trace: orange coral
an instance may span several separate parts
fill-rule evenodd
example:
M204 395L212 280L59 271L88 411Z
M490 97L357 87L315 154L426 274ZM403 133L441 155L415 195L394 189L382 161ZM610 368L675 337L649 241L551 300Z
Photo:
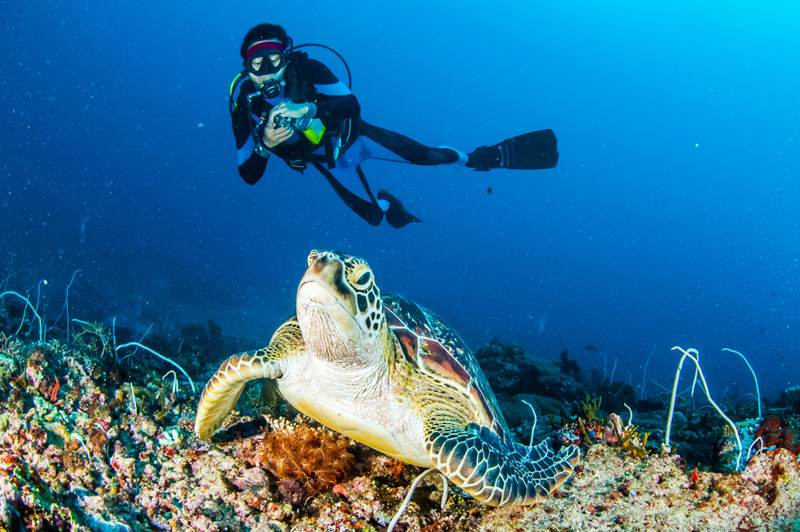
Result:
M347 439L326 429L317 429L301 424L268 433L260 446L256 451L256 462L264 464L267 470L283 481L297 481L307 496L327 492L337 484L345 480L355 469L355 459L349 450L350 444Z
M391 474L393 480L399 479L403 472L405 468L405 464L401 461L397 460L390 460L387 465L387 467Z
M348 499L349 495L345 487L340 484L335 484L332 489L332 493L338 494L344 497Z

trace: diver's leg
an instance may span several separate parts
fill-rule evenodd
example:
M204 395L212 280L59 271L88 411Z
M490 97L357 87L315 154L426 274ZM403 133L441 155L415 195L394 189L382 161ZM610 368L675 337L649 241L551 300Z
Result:
M364 199L342 184L337 176L353 174L352 170L338 171L329 169L319 163L313 164L326 178L334 190L347 206L371 225L376 226L380 224L385 214L386 220L392 227L398 229L410 223L423 221L406 210L401 201L385 190L379 190L377 198L373 195L365 176L359 165L354 170L360 181L369 200Z
M385 212L386 221L393 227L398 229L410 223L422 222L422 219L415 216L406 210L401 201L387 191L382 189L378 191L377 200L381 207Z
M373 226L379 225L383 219L384 213L390 207L389 202L376 200L371 191L365 179L360 179L360 168L344 169L330 169L319 163L313 163L319 172L323 175L340 198L349 208ZM363 182L365 195L368 199L361 197L343 184L341 178L349 178L344 181L353 181L353 177Z
M545 169L555 167L558 161L557 140L553 131L549 129L531 132L507 139L495 145L479 147L469 154L447 147L429 147L395 132L371 125L362 120L359 133L376 143L385 154L375 154L369 158L392 160L421 165L457 164L483 171L497 168L516 169Z
M448 147L428 147L410 138L395 132L366 123L362 119L359 129L359 134L377 143L386 153L374 153L370 158L394 160L401 162L406 162L417 165L427 165L454 164L466 165L468 160L467 154L456 149Z
M361 167L362 162L369 159L379 159L401 161L405 160L366 136L360 135L337 160L334 168L329 168L318 161L313 164L323 175L342 200L355 212L373 226L379 225L385 214L387 222L394 228L400 228L410 223L423 221L407 211L400 200L385 190L380 190L376 199L372 192L366 177Z

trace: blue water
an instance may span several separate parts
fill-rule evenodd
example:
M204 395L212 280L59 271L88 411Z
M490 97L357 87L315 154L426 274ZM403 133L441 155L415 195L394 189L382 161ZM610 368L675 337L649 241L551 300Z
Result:
M0 279L12 272L8 288L36 296L38 281L42 308L52 320L59 314L72 273L80 268L69 294L72 317L108 320L138 328L212 319L228 333L263 342L293 310L294 292L310 248L337 248L368 259L384 291L401 292L443 315L475 349L494 338L519 343L538 355L555 359L564 348L585 367L610 372L616 361L615 379L641 385L648 355L646 394L670 383L678 357L671 346L697 347L713 393L719 399L727 386L749 394L755 389L744 362L721 348L738 349L750 359L767 396L800 382L800 233L800 48L796 2L554 2L324 2L297 7L296 2L90 2L5 6L0 27ZM349 211L315 170L301 175L272 160L266 177L253 188L239 179L227 108L228 85L241 66L237 51L247 28L264 21L283 24L296 41L330 44L347 58L365 119L432 145L451 145L467 151L528 131L552 127L559 139L560 163L554 170L474 172L464 168L430 168L371 161L364 166L374 189L388 188L425 222L399 230L370 227ZM344 77L339 61L326 51L311 52Z

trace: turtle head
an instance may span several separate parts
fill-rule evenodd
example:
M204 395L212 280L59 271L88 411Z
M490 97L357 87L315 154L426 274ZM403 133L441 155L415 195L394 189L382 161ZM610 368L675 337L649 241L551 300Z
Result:
M319 356L337 358L358 353L359 357L381 352L376 346L381 342L381 334L385 321L380 292L375 282L372 270L365 260L334 251L313 250L309 255L307 271L301 280L297 294L297 316L306 345L312 347Z

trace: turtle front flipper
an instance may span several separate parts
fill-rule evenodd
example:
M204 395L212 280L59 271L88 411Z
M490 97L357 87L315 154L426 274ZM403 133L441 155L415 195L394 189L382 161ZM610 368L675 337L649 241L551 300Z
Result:
M490 505L503 506L528 505L541 500L551 493L567 479L578 462L580 454L576 446L564 447L556 454L551 450L546 440L535 446L527 446L501 438L489 429L472 423L465 430L454 428L450 430L439 428L428 435L426 446L433 465L455 484L478 500Z
M283 375L280 361L294 355L303 347L302 335L295 318L284 323L274 334L268 346L257 351L241 353L230 357L223 363L205 387L199 402L195 422L195 433L200 440L209 440L227 415L235 406L247 382L254 379L263 378L277 379Z

